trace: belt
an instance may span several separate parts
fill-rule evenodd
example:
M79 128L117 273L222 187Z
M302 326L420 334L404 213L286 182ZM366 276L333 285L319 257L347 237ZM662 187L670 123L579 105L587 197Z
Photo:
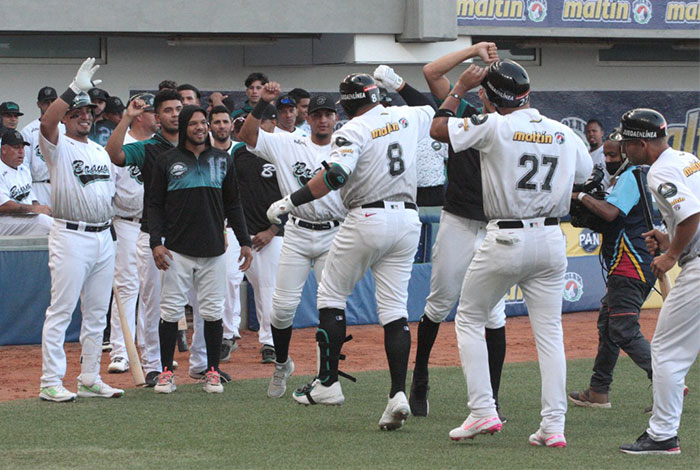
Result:
M525 228L523 221L519 220L502 220L497 222L499 229L520 229ZM554 217L549 217L544 219L544 226L553 226L559 224L559 219Z
M70 222L66 222L65 226L67 229L72 230L90 232L101 232L110 228L111 227L111 223L104 225L96 226L86 225L82 226L78 223Z
M140 218L132 217L124 217L116 215L113 217L115 218L127 221L139 223L141 222L141 220Z
M380 201L376 201L374 202L362 205L361 208L385 208L385 201ZM408 209L416 210L417 211L418 210L418 206L414 203L410 202L404 202L404 207ZM400 202L398 201L386 201L387 202Z
M47 180L33 181L33 183L50 183L50 181L48 178Z
M291 218L295 225L307 229L320 231L325 230L329 230L336 227L340 225L340 222L336 220L318 223L311 223L293 216Z

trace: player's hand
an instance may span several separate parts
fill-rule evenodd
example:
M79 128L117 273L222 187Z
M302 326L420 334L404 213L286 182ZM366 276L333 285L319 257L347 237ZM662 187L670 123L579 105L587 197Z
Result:
M129 103L125 113L125 118L129 119L129 121L133 121L133 119L144 113L146 107L146 103L140 98L136 98Z
M486 63L489 64L495 61L499 58L496 44L492 42L480 42L475 45L476 51L481 60Z
M658 278L660 278L676 264L677 259L676 259L668 254L663 254L654 258L650 266L653 274Z
M261 99L267 102L271 102L275 101L281 92L281 87L279 83L275 82L269 82L264 85L261 94Z
M394 92L401 88L404 83L403 78L399 75L390 67L386 65L380 65L374 70L373 77L378 86L385 88L389 91Z
M50 207L46 205L34 204L33 204L31 208L31 212L39 214L44 214L50 216L52 216L52 212Z
M289 194L282 199L275 202L268 208L267 213L267 217L270 222L274 224L280 224L281 222L280 216L288 213L295 207L291 200Z
M262 250L272 240L275 235L269 228L268 229L260 232L253 236L251 240L252 241L253 249L258 252Z
M153 249L153 255L156 266L159 270L165 271L169 269L170 263L173 257L169 250L163 245L159 245Z
M571 199L573 200L577 200L580 193L581 192L572 192Z
M229 95L224 95L220 92L216 91L218 92L213 92L209 97L209 102L213 105L211 106L216 106L223 105L223 100L229 97L227 96Z
M649 253L653 255L657 253L664 252L668 250L670 246L670 242L668 234L663 233L657 229L652 230L641 234L645 238L645 242Z
M242 246L240 255L238 260L239 264L239 270L244 271L248 270L253 260L253 253L250 247L246 246Z
M487 73L487 69L483 67L478 66L472 63L461 75L458 80L458 84L462 86L466 90L470 90L480 85Z
M93 76L100 66L98 65L94 65L96 59L92 58L87 58L80 66L73 80L69 86L76 94L82 91L86 92L90 89L96 86L102 82L101 80L92 80Z

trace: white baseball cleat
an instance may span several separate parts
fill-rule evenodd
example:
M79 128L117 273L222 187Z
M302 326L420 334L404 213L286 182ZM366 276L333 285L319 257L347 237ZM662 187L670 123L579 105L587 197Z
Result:
M328 387L321 384L320 380L317 378L310 383L297 389L293 394L294 400L301 404L306 405L324 404L325 405L342 405L344 402L344 397L340 383L337 381Z
M77 395L82 398L91 398L95 397L104 398L118 398L124 395L124 390L112 387L105 383L99 378L98 381L89 386L84 384L78 379L78 386Z
M558 447L566 447L567 443L565 437L563 433L545 433L540 427L535 434L529 435L529 440L530 444L535 446Z
M472 417L470 414L460 427L455 428L450 431L449 435L452 440L458 441L464 439L472 439L479 434L493 434L500 431L502 428L502 423L498 417L499 416L492 416L481 418Z
M410 413L410 406L404 392L397 392L393 398L389 398L388 403L379 422L380 429L389 431L392 430L397 430L402 427Z
M39 396L41 400L57 402L62 402L75 401L77 397L76 393L71 392L63 387L60 383L59 385L45 387L41 387Z
M290 357L288 357L286 362L281 364L275 361L274 370L273 375L269 384L267 393L269 398L280 398L286 393L286 381L292 374L294 370L294 363Z
M224 388L221 382L221 377L218 371L216 371L212 366L211 370L207 371L205 375L205 379L204 390L209 393L223 393Z
M157 382L154 388L155 393L163 393L168 394L174 392L176 389L173 372L166 369L158 377Z
M121 373L125 372L129 370L129 363L127 359L123 357L117 356L111 362L108 367L108 373Z

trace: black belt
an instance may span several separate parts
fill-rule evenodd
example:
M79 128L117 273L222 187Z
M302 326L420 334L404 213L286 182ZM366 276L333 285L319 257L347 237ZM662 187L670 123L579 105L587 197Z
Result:
M523 222L519 220L504 220L496 222L500 229L520 229L524 228ZM551 226L559 224L559 219L554 217L548 217L550 218L545 218L544 223L545 226Z
M111 224L96 226L84 226L83 231L88 232L101 232L110 228ZM72 230L80 231L80 224L71 222L66 222L66 228Z
M140 218L132 217L124 217L116 215L115 214L115 218L116 218L127 221L133 222L140 223L141 219Z
M362 205L361 208L385 208L385 201L378 201ZM404 207L408 209L416 210L417 211L418 210L418 206L414 203L410 202L404 202ZM386 201L387 202L389 203L394 202L401 202L399 201Z
M312 230L322 231L323 230L329 230L336 227L340 225L339 221L335 220L319 223L311 223L295 217L291 216L292 219L295 224L300 227Z
M35 181L32 182L34 183L50 183L50 181L48 178L47 180Z

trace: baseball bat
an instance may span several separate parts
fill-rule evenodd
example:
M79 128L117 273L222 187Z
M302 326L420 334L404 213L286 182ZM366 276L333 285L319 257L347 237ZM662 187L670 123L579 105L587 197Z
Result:
M642 204L647 230L650 231L654 229L652 215L650 200L647 197L647 191L646 191L642 176L642 169L638 167L632 170L637 184L640 195L640 200ZM664 300L666 298L670 290L670 282L665 272L658 280L661 295ZM655 255L659 255L658 251Z
M121 300L116 285L113 283L113 290L114 298L116 303L126 349L129 362L129 368L136 386L141 386L145 384L145 378L143 372L142 367L127 320L125 316Z

